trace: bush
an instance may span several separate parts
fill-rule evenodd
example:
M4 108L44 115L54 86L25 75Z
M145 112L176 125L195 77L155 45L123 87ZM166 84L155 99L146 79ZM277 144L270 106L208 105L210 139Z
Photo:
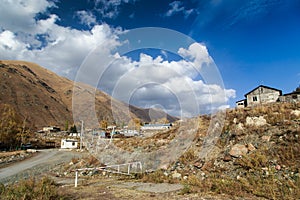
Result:
M6 186L2 185L0 185L0 199L11 200L20 200L18 199L27 200L50 200L63 199L67 199L64 197L58 194L58 188L54 181L49 178L45 177L38 181L37 182L34 178L27 180L22 181L19 183L15 184Z

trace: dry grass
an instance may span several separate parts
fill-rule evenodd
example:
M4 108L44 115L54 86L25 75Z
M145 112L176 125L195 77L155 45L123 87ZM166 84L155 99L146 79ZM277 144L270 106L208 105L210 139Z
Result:
M18 199L27 200L50 200L63 199L67 199L66 197L58 192L58 186L50 179L45 177L38 181L32 178L32 179L22 181L19 183L13 185L3 186L5 185L0 185L0 199L11 200L20 200Z

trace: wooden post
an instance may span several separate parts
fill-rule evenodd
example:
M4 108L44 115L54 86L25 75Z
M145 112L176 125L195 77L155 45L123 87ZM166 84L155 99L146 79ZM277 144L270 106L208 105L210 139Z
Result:
M78 170L76 170L75 175L75 187L77 187L78 179Z

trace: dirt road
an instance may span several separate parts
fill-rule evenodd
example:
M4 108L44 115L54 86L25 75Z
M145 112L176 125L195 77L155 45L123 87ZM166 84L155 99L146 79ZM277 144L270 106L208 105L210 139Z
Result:
M11 182L17 181L21 179L39 175L48 171L53 167L56 165L66 162L70 161L72 158L76 157L80 157L83 155L79 153L74 151L60 151L56 149L49 149L47 150L39 150L38 154L37 155L33 157L20 162L18 162L4 168L0 169L0 183L4 183L5 184Z

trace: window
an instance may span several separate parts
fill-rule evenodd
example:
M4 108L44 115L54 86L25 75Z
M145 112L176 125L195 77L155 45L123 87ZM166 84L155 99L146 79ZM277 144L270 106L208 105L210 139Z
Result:
M254 96L253 99L253 101L257 101L257 96Z
M75 142L72 142L72 146L75 146Z

